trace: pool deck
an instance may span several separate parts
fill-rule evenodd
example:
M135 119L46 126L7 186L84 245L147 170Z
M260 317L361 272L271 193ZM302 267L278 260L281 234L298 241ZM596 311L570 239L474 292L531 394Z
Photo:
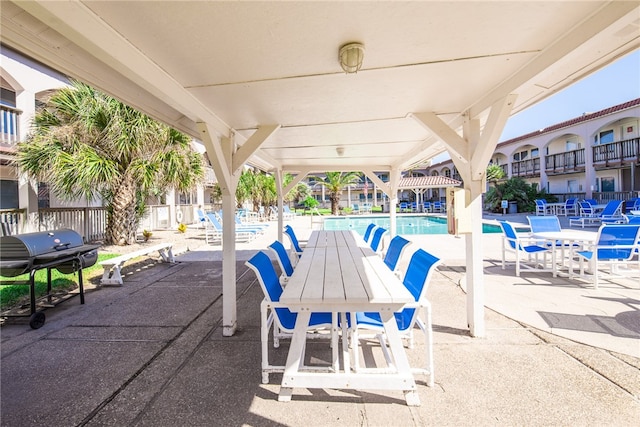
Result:
M435 387L429 388L422 377L416 378L421 407L407 407L400 392L316 389L295 389L291 403L277 402L281 375L271 374L269 384L260 384L260 333L259 304L263 297L254 275L242 263L276 239L274 222L266 234L252 242L236 244L238 331L233 337L222 337L221 246L204 244L203 230L154 232L151 244L173 240L179 264L159 264L151 260L125 268L124 287L101 287L87 292L85 306L74 299L46 311L47 321L41 329L31 331L24 322L11 322L1 327L1 426L101 426L105 425L168 426L181 425L204 426L360 426L609 425L635 425L640 417L640 290L638 281L604 281L596 292L588 282L551 277L550 273L524 273L517 279L512 268L500 269L500 234L483 234L484 284L486 335L482 338L470 338L466 324L466 296L464 292L464 239L447 235L409 236L414 246L426 249L443 260L431 282L428 295L433 307L435 374ZM307 357L322 361L330 360L330 351L320 342L307 344ZM406 351L412 365L419 366L424 352L424 335L416 333L416 348ZM309 216L289 221L303 241L313 228ZM376 343L362 343L368 358L381 357ZM272 356L283 362L289 344L285 340L279 349L271 348ZM526 217L511 215L505 219L526 224Z

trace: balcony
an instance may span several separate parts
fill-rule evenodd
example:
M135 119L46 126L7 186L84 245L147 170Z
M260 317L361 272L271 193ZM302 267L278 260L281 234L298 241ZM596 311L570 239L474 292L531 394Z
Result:
M512 172L511 177L540 177L540 158L534 158L526 160L514 162L511 164Z
M626 140L598 145L592 147L593 153L593 163L595 169L604 169L618 167L636 163L640 163L640 138L633 138Z
M585 172L585 149L579 149L562 153L545 156L545 171L547 175L555 175L580 172Z
M19 117L23 111L4 105L0 105L0 144L5 147L13 147L18 143L20 138L19 125Z

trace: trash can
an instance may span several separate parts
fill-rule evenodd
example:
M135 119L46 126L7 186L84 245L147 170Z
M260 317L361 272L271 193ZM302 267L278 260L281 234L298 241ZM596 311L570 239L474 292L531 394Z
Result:
M508 211L509 214L514 214L518 213L517 206L517 202L513 201L514 202L509 202L509 206Z
M389 213L390 211L390 203L388 202L384 202L382 206L382 212L385 213Z

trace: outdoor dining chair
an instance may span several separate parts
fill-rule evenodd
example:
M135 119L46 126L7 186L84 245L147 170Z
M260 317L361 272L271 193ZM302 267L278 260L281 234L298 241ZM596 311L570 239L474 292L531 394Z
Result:
M284 233L288 238L290 242L291 246L291 250L296 254L296 261L301 257L303 250L292 227L288 225L284 229Z
M254 271L256 275L264 294L264 299L261 304L261 348L262 382L266 384L269 380L269 373L283 373L285 366L276 366L269 363L269 351L268 347L269 331L273 325L273 344L275 348L279 347L280 339L290 339L296 324L297 313L291 312L287 306L280 304L279 300L283 290L274 267L268 255L264 251L260 251L244 264ZM331 338L331 313L312 313L309 321L307 338Z
M427 201L425 202L423 202L423 212L431 212L432 209L431 202Z
M369 241L372 235L373 230L376 228L376 224L374 223L370 223L367 227L363 236L363 240L367 243L369 243Z
M280 282L284 287L288 280L293 273L294 269L289 256L286 249L283 244L279 240L275 240L269 247L275 255L281 270Z
M369 244L372 250L377 253L380 253L384 246L383 237L389 233L387 229L380 227L376 227L372 234L371 240Z
M412 369L412 371L428 375L428 386L432 387L434 383L433 346L431 311L431 306L426 297L428 285L436 266L440 263L440 259L421 249L417 249L411 257L402 281L404 285L411 293L416 301L412 304L405 305L404 309L394 314L398 329L403 336L408 340L408 347L413 349L414 345L413 331L415 324L421 329L425 336L426 360L426 367L421 369ZM389 353L386 348L383 324L379 313L369 312L359 312L354 315L355 319L351 329L352 346L355 350L354 364L357 372L359 370L358 339L367 337L359 334L359 330L376 332L377 337L383 349L387 362L391 364ZM419 316L419 308L423 308L425 317L424 322Z
M542 199L535 199L534 201L536 205L536 215L547 215L549 212L549 208L548 208L546 200Z
M598 289L600 272L601 266L608 265L610 275L614 276L620 272L619 267L623 265L630 265L635 262L635 268L628 269L631 277L640 277L640 259L636 261L633 259L640 249L640 224L602 224L599 229L595 245L587 250L576 252L580 259L580 275L584 278L584 261L586 260L589 264L592 278L595 289Z
M515 255L516 276L520 276L520 272L522 268L533 269L540 272L545 271L552 271L552 269L547 269L547 255L551 253L550 249L546 246L540 246L536 240L526 236L519 235L516 231L515 226L511 223L507 221L498 221L503 231L502 250L502 269L505 270L507 252L513 252ZM543 268L538 268L540 264L538 258L541 253L543 256Z
M576 198L570 198L566 200L566 201L561 213L565 216L568 216L570 212L573 216L577 215L577 207L578 207Z
M384 257L384 262L389 268L389 269L397 274L399 274L397 269L399 261L405 249L411 242L408 240L398 235L396 235L390 242L387 250Z
M438 201L434 201L436 202L433 202L433 210L434 212L443 213L443 211L444 211L442 202Z

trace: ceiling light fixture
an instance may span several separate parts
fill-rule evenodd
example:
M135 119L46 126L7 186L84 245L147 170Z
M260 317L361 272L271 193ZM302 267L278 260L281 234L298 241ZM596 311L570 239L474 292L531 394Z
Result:
M347 73L357 73L360 69L362 65L364 54L364 45L360 43L355 42L353 43L349 43L342 46L339 51L339 58L340 64L343 70Z
M337 146L336 151L339 156L343 156L344 152L344 147L338 147Z

